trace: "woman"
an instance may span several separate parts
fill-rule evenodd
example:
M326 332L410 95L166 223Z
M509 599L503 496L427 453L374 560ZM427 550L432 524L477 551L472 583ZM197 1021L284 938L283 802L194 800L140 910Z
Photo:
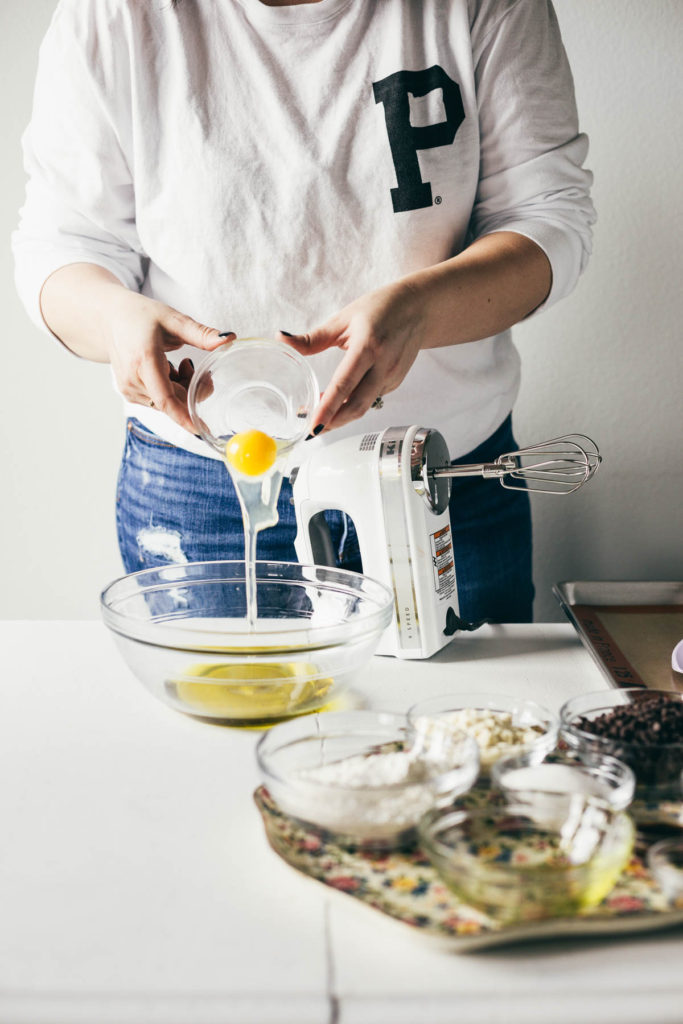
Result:
M242 556L241 516L226 471L192 432L185 398L196 358L236 335L276 335L310 357L324 390L308 445L324 445L344 434L415 422L441 431L455 460L484 461L515 447L509 416L518 390L519 362L508 328L571 292L589 256L592 213L586 137L579 134L571 78L551 3L541 0L382 0L318 0L284 3L259 0L90 0L61 0L41 50L33 115L24 142L28 177L27 196L14 242L18 288L35 320L81 358L110 362L128 417L127 441L119 480L117 525L127 571L163 561ZM455 484L451 506L461 614L466 619L529 621L532 604L530 516L527 497L476 479ZM258 557L294 559L291 491L283 486L279 526L260 535ZM337 515L334 524L342 565L359 569L353 526Z

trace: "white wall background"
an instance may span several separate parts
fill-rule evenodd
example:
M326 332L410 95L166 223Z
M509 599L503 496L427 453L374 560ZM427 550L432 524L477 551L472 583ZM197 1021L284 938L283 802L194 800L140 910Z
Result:
M524 381L516 416L516 434L522 444L572 430L586 432L597 440L606 460L597 478L584 490L567 498L535 498L536 618L542 622L562 619L550 590L553 581L571 579L683 579L683 280L683 74L681 70L683 2L673 0L555 0L574 74L582 125L592 138L589 164L596 176L594 195L599 214L593 259L575 294L543 316L517 329L516 338L523 357ZM115 539L114 500L116 470L123 442L123 426L118 400L111 388L108 369L69 358L31 325L15 297L8 240L24 195L19 139L29 117L37 51L56 0L2 0L0 7L0 117L2 127L0 289L3 328L1 421L2 469L0 477L0 618L97 618L99 591L121 571Z

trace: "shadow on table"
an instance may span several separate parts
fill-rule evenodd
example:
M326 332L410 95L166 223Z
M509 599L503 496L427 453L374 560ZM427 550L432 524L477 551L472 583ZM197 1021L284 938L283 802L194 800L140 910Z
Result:
M676 953L680 947L682 924L674 922L670 925L650 930L634 931L617 934L613 932L601 935L568 937L547 935L542 938L515 939L514 944L493 946L489 948L473 949L469 951L460 951L458 955L481 957L489 959L502 958L508 960L515 959L528 961L532 957L538 960L564 953L604 951L606 944L619 946L629 943L648 941L657 942L660 946L667 942L676 944Z
M581 643L575 635L556 636L537 634L522 637L513 635L509 630L515 627L493 625L488 627L486 633L456 634L451 642L439 652L431 657L430 661L444 663L483 660L498 658L525 657L531 655L544 655L565 650L577 649Z

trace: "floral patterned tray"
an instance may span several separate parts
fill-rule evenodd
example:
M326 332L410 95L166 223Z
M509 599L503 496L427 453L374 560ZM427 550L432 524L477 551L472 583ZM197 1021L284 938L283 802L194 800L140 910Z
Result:
M515 925L503 925L462 902L444 885L424 853L418 848L408 852L377 854L344 849L306 829L283 814L274 803L264 787L258 787L253 797L262 816L268 840L273 850L292 867L339 892L344 893L426 935L442 940L454 951L461 952L517 941L554 936L608 935L659 929L683 923L683 900L672 909L644 864L641 844L614 889L598 908L571 918L561 918Z

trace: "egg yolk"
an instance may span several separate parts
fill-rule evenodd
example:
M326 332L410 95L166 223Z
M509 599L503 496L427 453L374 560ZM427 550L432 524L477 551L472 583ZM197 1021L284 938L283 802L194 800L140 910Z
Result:
M273 465L277 455L277 448L275 440L264 432L254 429L235 434L227 443L225 449L225 457L229 464L237 471L248 476L259 476L267 472Z

